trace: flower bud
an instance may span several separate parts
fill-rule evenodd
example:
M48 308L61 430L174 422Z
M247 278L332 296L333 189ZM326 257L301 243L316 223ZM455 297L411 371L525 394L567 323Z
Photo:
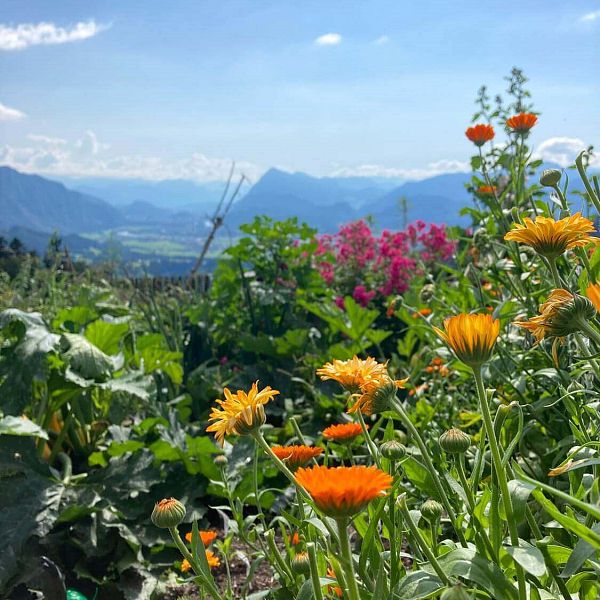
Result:
M452 428L442 434L439 438L440 447L447 453L452 454L461 454L467 451L471 444L471 439L468 434L456 428Z
M174 528L180 524L185 516L186 512L185 506L180 502L174 498L170 498L166 499L163 499L156 503L151 516L151 519L154 525L161 528Z
M310 565L308 552L304 551L296 554L293 558L291 562L292 569L295 573L304 575L308 575L310 572Z
M224 467L228 464L228 459L226 455L222 454L218 454L213 460L214 464L219 468Z
M454 586L446 589L441 595L440 600L472 600L472 595L468 594L461 583L459 583Z
M381 455L385 458L391 460L400 460L405 457L406 453L406 447L397 440L389 440L389 441L382 443L379 448Z
M561 172L557 169L547 169L542 172L540 179L540 184L547 187L554 187L560 182L561 176Z
M391 379L382 385L378 386L372 395L372 399L370 401L371 414L376 414L389 410L390 402L395 398L398 387L397 383Z
M420 510L421 514L425 519L431 523L439 520L442 514L443 510L443 506L438 502L432 499L427 499L421 506Z
M250 405L244 408L238 417L234 426L235 433L241 436L248 435L266 423L266 416L264 406L263 404L258 404L254 406Z

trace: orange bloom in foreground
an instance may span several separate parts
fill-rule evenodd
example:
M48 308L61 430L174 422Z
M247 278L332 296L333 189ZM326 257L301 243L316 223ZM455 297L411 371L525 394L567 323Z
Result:
M587 287L586 294L587 296L593 304L597 311L600 311L600 284L591 284Z
M300 542L300 537L298 533L299 532L294 532L290 537L290 544L293 546L295 546L299 544Z
M274 454L281 460L285 462L289 469L293 471L308 464L312 459L317 457L323 452L323 448L317 447L312 447L304 445L295 445L291 446L277 446L271 448Z
M215 568L220 566L220 560L212 551L208 550L205 553L208 564L211 569ZM181 564L180 570L185 573L191 570L191 565L187 559L184 559Z
M494 137L494 130L492 126L488 124L478 124L467 128L465 133L466 137L477 146L483 146L487 141L491 141Z
M323 436L330 440L338 442L346 442L355 439L357 436L362 434L362 429L359 423L344 423L342 424L338 424L332 425L323 430Z
M499 334L500 321L487 314L468 314L464 313L444 320L445 332L434 326L436 332L450 347L461 361L470 366L479 366L490 358L494 345Z
M506 121L506 125L511 129L517 133L522 134L527 133L530 129L534 127L538 120L537 116L531 113L520 113L513 116Z
M198 531L203 544L206 547L212 543L217 537L217 532L213 531ZM192 531L186 534L185 538L188 543L192 543Z
M309 493L316 505L325 515L335 518L341 518L352 517L362 510L375 498L383 496L392 484L393 478L376 467L356 466L335 468L320 466L315 466L311 468L300 468L296 475L296 480Z

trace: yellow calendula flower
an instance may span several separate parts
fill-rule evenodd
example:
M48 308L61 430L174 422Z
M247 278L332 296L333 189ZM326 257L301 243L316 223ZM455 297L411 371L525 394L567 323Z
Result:
M519 321L514 324L529 330L539 342L546 337L552 337L561 338L582 328L582 320L586 321L594 316L595 310L590 300L585 297L573 294L567 290L558 288L552 291L546 302L540 306L540 314L526 321Z
M245 435L265 423L264 405L280 392L268 386L259 391L258 382L254 382L249 392L238 390L234 395L228 388L224 389L225 400L217 399L216 402L220 408L213 408L210 414L209 421L214 421L205 431L215 433L215 437L219 444L223 447L225 436L230 434Z
M515 224L514 228L505 235L506 240L518 242L531 246L538 254L551 259L560 256L567 250L579 247L583 247L591 243L600 244L600 238L593 237L589 234L596 232L593 221L581 216L581 212L557 221L549 217L537 216L534 222L531 218L524 218L524 224Z
M355 355L352 359L346 360L338 360L336 359L317 370L317 374L324 380L334 380L341 384L346 390L355 393L359 392L362 386L366 383L373 380L381 380L382 376L387 376L387 364L378 363L374 358L370 357L362 360Z
M500 322L488 314L468 314L464 313L445 319L444 324L445 332L438 328L434 327L436 332L450 347L461 361L470 366L475 367L489 360L494 346L499 334Z

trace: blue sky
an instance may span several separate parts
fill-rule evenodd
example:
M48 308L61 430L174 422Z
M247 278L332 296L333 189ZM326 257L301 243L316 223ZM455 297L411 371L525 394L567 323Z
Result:
M504 90L503 78L515 64L525 70L541 119L531 138L547 156L567 161L580 146L600 142L600 77L597 64L600 53L600 0L464 1L314 1L147 0L95 1L2 0L0 39L0 161L24 170L63 175L159 178L181 177L208 180L223 177L232 158L254 178L271 165L323 176L338 172L416 177L463 168L472 150L463 133L472 115L474 94L483 82L494 92Z

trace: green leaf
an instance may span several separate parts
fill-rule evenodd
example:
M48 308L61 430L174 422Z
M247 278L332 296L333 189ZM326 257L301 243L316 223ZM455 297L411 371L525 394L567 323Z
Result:
M562 512L537 489L531 492L536 500L548 514L566 529L575 535L589 542L596 550L600 550L600 534L590 529L575 519L567 515Z
M420 490L436 500L440 500L434 483L428 471L416 458L409 456L401 463L406 476L412 484Z
M61 337L61 348L64 359L68 361L71 369L75 374L87 380L105 380L110 377L115 367L113 359L97 348L85 338L83 336L72 334L64 334Z
M514 518L517 524L525 521L526 508L528 499L534 487L531 485L518 480L512 480L508 482L509 493L513 504Z
M576 544L561 574L561 577L567 578L575 574L585 562L587 560L596 553L594 546L584 539L580 539ZM596 533L600 534L600 523L598 523L591 529Z
M48 440L48 435L46 431L38 425L28 419L23 417L5 416L0 421L0 435L31 436Z
M438 594L439 590L443 587L442 583L438 577L425 571L416 571L409 574L402 579L399 586L393 595L394 600L417 600L431 598Z
M546 568L543 555L540 550L523 540L519 540L519 546L504 546L508 554L529 573L537 577L543 577L546 573Z
M117 354L120 350L120 342L124 335L129 331L129 327L128 323L110 323L100 319L89 324L85 331L85 336L92 344L103 352L109 355Z

